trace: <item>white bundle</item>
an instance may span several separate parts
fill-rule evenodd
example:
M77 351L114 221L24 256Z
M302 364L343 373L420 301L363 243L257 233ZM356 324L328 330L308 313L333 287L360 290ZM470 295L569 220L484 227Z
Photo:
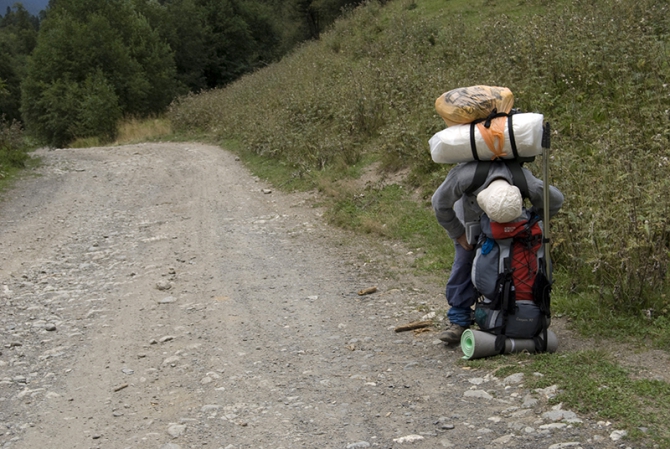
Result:
M471 147L470 134L471 127L469 124L451 126L435 134L429 141L433 162L449 164L472 161L474 160ZM542 153L543 115L535 113L519 113L513 115L512 124L514 137L519 157L529 157L536 156ZM486 161L491 160L494 156L486 144L476 125L475 128L475 145L479 160ZM509 136L509 129L505 125L505 140L503 149L506 154L505 159L510 159L514 158Z

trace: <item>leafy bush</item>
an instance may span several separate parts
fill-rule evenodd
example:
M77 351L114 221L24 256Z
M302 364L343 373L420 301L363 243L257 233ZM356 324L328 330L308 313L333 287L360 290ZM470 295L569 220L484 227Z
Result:
M641 309L667 310L670 281L666 275L669 260L668 197L670 185L667 174L670 155L670 71L669 55L670 13L666 0L617 0L557 2L527 0L518 5L490 3L487 8L463 7L466 14L458 16L446 6L424 11L422 2L398 0L385 5L373 1L351 12L318 42L306 44L283 61L246 77L226 88L182 99L172 105L170 115L175 130L206 132L216 138L240 139L253 152L293 166L298 174L347 164L374 156L386 170L409 169L408 181L428 198L450 168L432 163L427 150L427 138L445 126L434 110L434 99L451 88L479 84L508 86L515 94L515 106L527 111L543 113L554 129L551 165L553 181L567 196L563 211L552 224L557 269L573 291L593 293L608 308L638 314Z
M3 114L0 118L0 178L4 178L8 169L17 168L23 168L26 161L29 157L27 153L23 138L23 130L20 123L16 120L8 121Z

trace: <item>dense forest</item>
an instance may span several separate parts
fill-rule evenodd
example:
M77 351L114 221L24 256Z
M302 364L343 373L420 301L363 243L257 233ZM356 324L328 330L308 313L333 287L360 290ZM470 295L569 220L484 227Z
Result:
M116 131L116 121L123 117L145 117L161 113L171 101L179 95L223 86L250 72L277 61L303 41L315 39L346 9L356 6L360 0L51 0L48 7L37 16L32 16L19 2L0 16L0 111L5 123L22 122L29 133L41 143L53 146L62 146L77 138L94 136L112 140Z

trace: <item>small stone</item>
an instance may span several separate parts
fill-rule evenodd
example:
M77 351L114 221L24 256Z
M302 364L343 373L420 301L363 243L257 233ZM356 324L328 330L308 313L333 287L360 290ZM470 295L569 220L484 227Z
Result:
M358 441L360 442L351 443L346 446L347 449L354 449L369 448L371 444L365 441Z
M412 443L417 441L424 440L424 437L420 435L412 434L413 435L409 435L395 439L393 439L393 441L401 444L404 443Z
M124 368L120 371L123 371L121 372L127 375L131 375L134 374L134 370L129 368Z
M185 425L174 424L169 426L167 431L169 435L173 438L177 438L182 435L183 435L186 429Z
M172 340L176 337L172 336L168 335L169 336L165 336L159 339L160 343L164 343Z
M92 439L97 440L95 439L100 439L102 435L98 434L94 434L93 436L92 434Z
M538 403L538 399L534 398L532 395L528 394L523 399L522 407L527 408L531 408L535 407Z
M201 412L206 413L210 413L216 411L220 408L220 406L215 404L210 404L202 406L201 411Z
M167 443L160 447L162 448L159 449L181 449L181 446L171 443Z
M172 367L176 366L176 363L181 359L177 356L172 356L165 359L162 364L163 366L167 365L174 366Z
M503 444L505 445L509 443L514 437L514 435L512 434L508 434L493 440L492 443L495 444Z
M610 435L611 440L614 441L618 441L624 437L627 436L627 431L623 430L614 430Z
M176 298L172 297L173 296L168 296L158 301L159 304L168 304L176 302Z
M551 410L551 411L543 413L542 417L551 421L571 420L578 420L577 416L574 412L566 410L561 410L558 405Z
M535 392L544 395L547 399L551 399L555 397L557 393L558 387L557 385L552 385L552 386L542 389L536 389Z
M48 331L56 331L56 325L52 323L48 323L47 325L46 323L45 330Z
M540 429L545 430L553 430L562 429L568 426L564 423L552 423L550 424L542 425L541 424Z
M513 412L510 416L514 418L520 418L528 415L532 413L532 410L527 408L525 409L523 409Z
M507 377L503 380L503 384L507 385L514 384L518 384L522 382L524 378L524 373L516 373Z
M164 281L160 281L156 283L156 289L158 289L160 291L166 291L172 288L172 284L170 282Z
M468 390L464 392L464 396L467 397L477 398L489 400L493 399L494 398L490 394L485 391L481 390Z
M455 428L454 424L442 424L440 428L444 430L453 430Z

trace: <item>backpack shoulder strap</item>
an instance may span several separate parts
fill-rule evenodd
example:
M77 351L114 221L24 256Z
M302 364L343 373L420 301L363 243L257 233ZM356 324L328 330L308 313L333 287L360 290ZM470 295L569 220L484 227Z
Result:
M464 193L468 194L472 194L476 190L484 184L488 175L492 162L490 161L479 161L476 167L474 176L470 186L466 189Z
M511 172L513 180L514 185L518 187L520 190L523 198L530 198L528 186L523 170L520 163L516 160L506 160L505 162Z
M524 199L525 198L530 198L528 186L521 164L516 160L504 160L504 162L510 170L513 180L513 184L519 188ZM493 161L478 161L476 167L472 182L464 192L467 194L471 194L484 184L488 175L492 162Z

